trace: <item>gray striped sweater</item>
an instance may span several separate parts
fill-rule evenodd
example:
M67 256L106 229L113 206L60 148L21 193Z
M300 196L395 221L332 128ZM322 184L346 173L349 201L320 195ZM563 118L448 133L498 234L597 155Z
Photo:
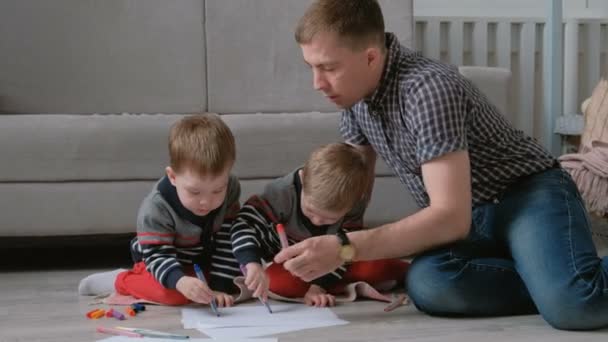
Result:
M232 252L229 232L231 224L239 209L240 184L236 176L230 175L226 197L222 205L204 217L195 215L183 206L179 200L176 190L166 176L159 180L140 206L137 218L137 236L131 241L131 251L134 262L144 261L146 268L161 285L174 290L178 280L185 275L182 266L197 263L205 270L210 270L209 282L212 289L230 292L235 290L232 279L240 274L239 266Z

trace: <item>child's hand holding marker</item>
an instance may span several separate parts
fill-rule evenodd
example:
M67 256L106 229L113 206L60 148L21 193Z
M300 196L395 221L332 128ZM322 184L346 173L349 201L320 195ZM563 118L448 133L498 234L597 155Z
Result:
M262 265L256 262L250 262L245 266L241 268L242 272L246 276L245 280L245 284L249 290L253 291L253 296L260 299L264 302L266 302L268 298L269 280L264 270Z
M208 286L206 283L197 278L189 276L184 276L179 279L176 285L176 289L185 296L185 297L194 302L204 304L209 304L214 297L214 293Z
M202 271L198 264L193 264L193 267L196 274L198 278L203 284L207 288L208 288L206 279L203 272ZM209 303L214 314L218 317L220 316L220 315L216 298L216 294L212 292L211 298Z
M251 262L246 266L240 265L241 271L246 277L245 283L251 291L254 291L253 296L258 298L267 309L269 313L273 313L271 308L267 301L268 297L269 280L261 264L255 262Z

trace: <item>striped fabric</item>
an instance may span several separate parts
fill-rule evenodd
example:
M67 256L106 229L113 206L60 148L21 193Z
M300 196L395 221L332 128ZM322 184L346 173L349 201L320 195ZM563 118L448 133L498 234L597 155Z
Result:
M262 260L265 262L271 262L274 257L281 249L280 241L275 226L277 222L271 219L274 215L269 209L269 205L264 205L264 200L257 196L253 196L243 205L232 226L231 232L231 236L234 255L241 264L245 265L250 262L256 262L262 264ZM313 283L326 289L341 280L346 270L342 265L341 267L326 275L312 281ZM290 245L300 241L290 236L288 227L286 231Z

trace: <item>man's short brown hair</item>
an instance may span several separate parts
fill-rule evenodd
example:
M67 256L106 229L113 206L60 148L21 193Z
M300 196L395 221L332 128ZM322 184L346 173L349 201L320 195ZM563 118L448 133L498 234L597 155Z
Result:
M234 135L218 114L206 113L184 117L173 125L170 132L169 143L170 167L177 173L189 169L202 176L209 175L216 176L220 174L233 164L236 156Z
M303 191L311 200L313 205L319 209L332 211L349 210L354 206L357 201L361 200L367 191L369 179L364 154L351 145L344 143L333 143L319 147L313 151L302 169L302 181Z
M385 48L385 32L384 21L381 9L376 0L316 0L308 9L298 23L295 33L295 39L300 44L308 44L318 32L336 32L340 38L345 40L348 47L354 50L359 50L368 47L371 43L383 49Z

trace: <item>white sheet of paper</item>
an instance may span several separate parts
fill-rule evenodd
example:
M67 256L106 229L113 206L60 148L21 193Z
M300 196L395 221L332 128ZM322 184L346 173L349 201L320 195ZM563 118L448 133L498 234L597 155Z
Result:
M277 342L279 341L275 338L249 339L245 338L233 338L229 337L218 339L199 338L182 340L171 339L155 338L143 337L145 338L134 338L123 336L114 336L109 338L103 339L97 341L110 342L174 342L178 341L197 342Z
M304 329L311 327L347 324L348 322L340 319L328 308L319 308L306 306L298 303L290 304L281 304L271 303L273 314L268 313L265 307L259 304L255 305L240 305L228 308L222 308L220 317L214 316L211 311L206 308L182 308L182 321L184 328L188 329L192 328L201 329L233 327L267 327L276 326L283 327L287 324L295 330Z
M203 328L197 329L206 335L214 339L235 338L256 338L260 336L273 336L282 333L307 329L318 328L337 325L333 323L325 324L306 324L293 325L273 326L253 327L255 326L245 327L236 327L214 328ZM349 324L345 320L343 324Z
M322 308L310 307L299 303L287 304L279 304L275 302L271 304L273 314L268 313L264 306L258 304L246 305L239 305L234 307L221 309L221 317L216 317L206 308L182 308L182 322L185 329L197 329L206 335L215 339L234 338L243 338L265 336L270 336L282 333L307 329L349 324L349 322L338 318L329 308Z

